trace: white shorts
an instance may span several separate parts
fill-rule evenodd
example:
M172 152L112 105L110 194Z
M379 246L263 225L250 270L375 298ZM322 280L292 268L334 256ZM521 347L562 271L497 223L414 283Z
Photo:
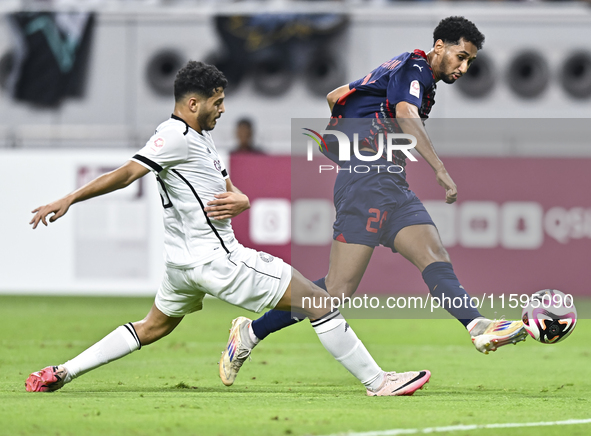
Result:
M179 317L202 309L202 302L206 293L234 305L256 312L260 312L268 307L272 308L276 306L284 294L291 280L292 273L291 266L279 258L240 245L237 249L226 255L203 265L190 268L181 268L167 267L162 283L157 293L155 300L156 307L167 316L174 317Z

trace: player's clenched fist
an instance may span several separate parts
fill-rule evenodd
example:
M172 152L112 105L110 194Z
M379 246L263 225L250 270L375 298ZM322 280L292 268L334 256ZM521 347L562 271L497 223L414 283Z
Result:
M450 204L455 202L457 199L457 187L446 170L441 170L436 173L437 181L446 191L446 203Z

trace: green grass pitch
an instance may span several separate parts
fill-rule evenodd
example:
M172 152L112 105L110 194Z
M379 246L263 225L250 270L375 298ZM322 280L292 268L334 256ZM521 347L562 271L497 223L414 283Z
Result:
M361 385L324 350L307 321L268 338L253 352L252 361L246 362L234 386L227 388L219 381L217 364L232 318L249 313L216 300L206 299L204 311L188 316L170 336L123 359L85 375L55 393L26 393L23 384L28 374L48 365L63 363L123 323L143 318L153 301L145 298L18 297L0 296L0 435L323 435L405 428L412 429L466 424L517 423L591 418L591 351L587 342L591 332L591 321L581 319L573 334L563 344L543 345L531 340L484 355L475 351L462 327L455 320L351 320L351 325L384 370L430 370L433 375L428 386L411 397L367 398ZM591 435L591 424L581 425L463 431L456 434L513 435Z

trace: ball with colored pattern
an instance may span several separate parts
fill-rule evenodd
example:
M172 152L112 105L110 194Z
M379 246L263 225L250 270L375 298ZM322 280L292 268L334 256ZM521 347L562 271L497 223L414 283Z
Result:
M572 296L553 289L546 289L532 294L527 306L523 308L522 315L522 319L525 328L534 339L545 344L554 344L563 340L569 336L575 328L577 321L577 314Z

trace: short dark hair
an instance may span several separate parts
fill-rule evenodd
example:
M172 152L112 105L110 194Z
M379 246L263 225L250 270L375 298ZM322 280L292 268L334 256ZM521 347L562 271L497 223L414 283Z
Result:
M214 65L209 65L201 62L193 61L189 61L183 68L179 70L176 76L174 84L174 93L175 101L179 101L189 93L195 93L201 96L208 98L214 95L216 89L220 87L224 89L228 86L228 82L223 73L218 70Z
M451 16L440 21L433 33L434 44L440 39L445 43L459 44L461 38L475 45L478 50L481 49L485 39L484 35L478 30L474 23L461 16Z
M245 117L240 119L239 119L237 123L237 126L245 125L252 129L253 125L251 119Z

